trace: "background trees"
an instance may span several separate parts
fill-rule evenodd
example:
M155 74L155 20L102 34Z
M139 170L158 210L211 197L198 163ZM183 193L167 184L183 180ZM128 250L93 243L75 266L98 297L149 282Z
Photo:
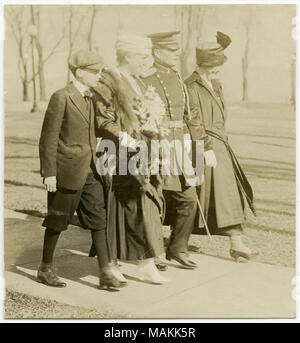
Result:
M7 6L5 9L5 17L8 24L12 33L12 35L17 45L18 57L17 67L19 75L22 85L22 100L25 101L29 100L28 85L29 72L28 69L28 63L30 40L27 31L29 23L28 19L26 15L26 8L22 6Z
M88 39L87 37L88 43L88 48L91 52L94 48L93 41L93 34L95 23L97 16L98 12L100 11L100 7L95 5L92 5L91 8L90 21L88 27L88 34L87 32Z
M179 5L157 6L65 5L5 5L6 33L5 51L10 51L5 54L5 80L10 98L22 96L22 100L27 101L31 95L31 86L35 77L37 82L37 91L39 100L46 100L51 92L57 87L63 87L70 77L66 62L74 51L78 49L98 50L108 64L115 66L114 44L119 31L135 32L144 35L155 32L180 30L181 50L180 68L183 78L187 77L195 68L195 47L203 41L214 39L216 31L221 31L230 35L233 41L226 54L229 58L224 68L224 88L235 101L275 101L279 98L294 105L295 99L295 42L291 37L291 19L295 14L295 7L291 5L270 6L252 5ZM27 29L33 25L37 28L33 41L35 68L32 69L31 38ZM280 80L275 88L277 75ZM278 23L279 30L272 23Z
M81 8L79 9L73 5L69 5L68 16L68 34L67 38L68 42L67 41L68 49L68 55L67 60L69 60L73 52L74 48L74 47L77 43L80 36L80 31L87 14L89 6L84 6L83 12ZM89 37L88 44L92 44L92 31L93 27L94 26L90 25L89 34L88 39ZM70 71L68 67L67 70L67 83L70 79ZM92 5L92 8L95 8L94 5ZM96 13L94 11L93 9L93 13ZM85 45L83 46L87 45L82 42ZM94 18L93 20L94 23Z
M6 20L9 25L14 38L18 46L18 65L19 75L21 79L23 88L23 101L29 100L28 87L34 78L38 77L39 83L39 99L43 101L46 100L46 82L44 68L46 63L55 53L63 41L65 36L65 29L60 34L52 46L47 45L47 54L45 54L44 48L44 44L47 44L47 40L42 34L44 21L41 21L41 12L43 6L37 5L32 5L28 6L5 6L5 16ZM30 45L34 42L34 47L37 58L35 73L28 65ZM32 42L29 33L29 27L34 25L37 30Z
M296 55L294 52L291 57L290 67L291 79L291 95L289 100L292 106L296 109Z
M194 66L195 58L195 51L196 45L200 42L201 38L202 28L205 16L208 12L208 9L203 6L183 5L174 5L174 11L175 29L181 31L181 46L182 52L180 57L181 63L181 71L184 79L191 73Z
M242 59L242 101L247 101L249 100L248 89L248 77L249 55L249 48L251 40L251 31L253 23L254 9L253 7L252 9L247 12L241 19L242 26L244 30L245 34L245 42Z
M39 92L40 90L39 96L42 101L46 100L46 88L45 90L46 85L44 67L46 63L53 55L61 45L64 39L65 35L65 26L62 31L58 33L58 37L52 45L53 46L48 47L48 52L45 57L44 49L44 45L47 41L42 35L43 27L42 29L41 14L42 6L38 5L30 5L30 10L32 23L37 27L37 34L35 38L37 54L38 55L37 68L37 75L33 75L30 81L32 81L33 77L38 76L39 82Z

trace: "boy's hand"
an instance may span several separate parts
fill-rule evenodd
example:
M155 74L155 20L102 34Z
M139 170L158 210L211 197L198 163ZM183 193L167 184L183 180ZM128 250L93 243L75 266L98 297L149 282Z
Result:
M57 181L56 176L49 176L51 177L46 177L44 180L45 189L49 192L56 192L57 188L56 185L57 187Z

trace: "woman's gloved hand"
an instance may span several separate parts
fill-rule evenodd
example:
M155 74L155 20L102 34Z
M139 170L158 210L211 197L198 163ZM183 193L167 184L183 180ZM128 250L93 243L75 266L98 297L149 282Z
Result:
M150 182L147 182L145 183L140 187L141 191L147 195L148 196L152 198L156 196L157 194L157 192L155 188Z
M207 150L209 151L205 151L204 154L205 161L207 166L210 167L216 168L217 164L217 162L215 154L213 150Z

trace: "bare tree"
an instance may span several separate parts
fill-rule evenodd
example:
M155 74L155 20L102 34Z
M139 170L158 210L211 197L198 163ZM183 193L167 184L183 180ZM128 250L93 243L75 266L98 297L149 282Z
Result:
M28 53L30 45L30 41L27 29L29 25L29 19L26 13L26 8L23 6L6 6L5 11L5 15L6 19L9 24L12 34L17 44L18 48L18 68L19 74L22 84L23 91L22 97L23 101L29 101L28 84Z
M215 21L217 20L216 11L216 7L214 6L215 7L202 6L201 9L199 7L198 13L196 31L197 41L196 45L199 46L202 42L203 44L203 38L202 36L205 19L209 17L209 18L213 18L214 22Z
M242 71L243 81L243 85L242 89L243 89L242 97L242 101L248 101L248 64L249 44L249 26L247 25L245 29L246 29L246 38L245 42L244 53L242 59Z
M91 52L92 51L94 47L93 46L93 33L95 21L97 14L99 11L99 6L95 5L92 5L91 8L91 15L88 32L88 48Z
M38 5L31 5L31 12L32 22L36 25L37 29L37 34L35 38L38 57L38 66L37 71L34 77L38 75L39 79L40 99L42 101L46 100L46 92L45 77L44 68L46 63L53 55L61 44L65 36L66 26L63 28L62 32L53 45L46 56L44 56L44 50L43 41L41 37L41 33L42 29L40 17L41 13L40 6ZM29 81L29 82L33 81L33 76Z
M195 49L198 42L201 38L201 35L205 12L206 10L204 6L180 5L181 6L175 5L175 25L176 29L181 31L181 47L182 51L180 59L181 59L181 70L183 77L187 77L190 73L193 67L193 63L195 59Z
M80 29L85 18L85 16L81 14L79 19L77 18L76 20L75 15L74 6L70 4L69 8L68 29L68 44L69 42L68 51L68 62L72 54L74 46L78 37L80 30ZM68 67L67 69L67 82L69 82L70 78L70 71Z
M247 17L243 19L242 23L244 27L245 33L245 43L244 50L242 58L242 87L243 91L242 96L242 101L247 101L249 100L248 91L248 75L249 57L250 35L251 29L253 22L253 7L252 10L248 10L246 16Z
M296 109L296 54L293 54L291 58L290 68L291 74L291 91L290 102L292 106Z

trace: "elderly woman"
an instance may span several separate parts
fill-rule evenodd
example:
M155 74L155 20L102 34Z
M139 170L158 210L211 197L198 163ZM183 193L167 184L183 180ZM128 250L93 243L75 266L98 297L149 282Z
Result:
M97 106L98 110L98 123L103 137L114 142L116 149L116 169L113 173L110 190L108 196L108 210L107 217L108 223L107 236L111 259L138 261L138 277L142 280L146 279L156 284L163 284L168 280L161 276L154 263L154 257L161 255L164 251L162 232L163 200L159 176L151 176L148 169L147 175L132 175L127 168L127 173L121 172L121 164L126 165L130 158L134 157L138 140L145 142L147 147L151 145L151 138L143 128L140 111L143 106L144 93L147 89L138 78L152 64L151 55L151 39L128 34L122 34L116 42L116 51L118 68L114 70L108 69L102 73L101 84L96 90L98 94ZM114 269L115 274L121 280L125 280L121 273ZM120 152L125 150L125 162L120 156Z
M254 213L252 190L229 144L225 126L227 115L221 84L218 79L219 68L227 59L223 51L232 41L227 35L217 32L217 42L206 42L196 52L196 59L197 67L195 72L185 81L189 92L191 111L201 119L202 127L206 134L205 147L205 181L201 188L199 195L201 205L209 227L212 234L225 235L229 236L231 244L230 255L237 260L241 258L248 260L257 253L246 246L242 240L243 229L242 224L245 218L245 207L246 201ZM200 229L204 224L202 219L199 225Z

